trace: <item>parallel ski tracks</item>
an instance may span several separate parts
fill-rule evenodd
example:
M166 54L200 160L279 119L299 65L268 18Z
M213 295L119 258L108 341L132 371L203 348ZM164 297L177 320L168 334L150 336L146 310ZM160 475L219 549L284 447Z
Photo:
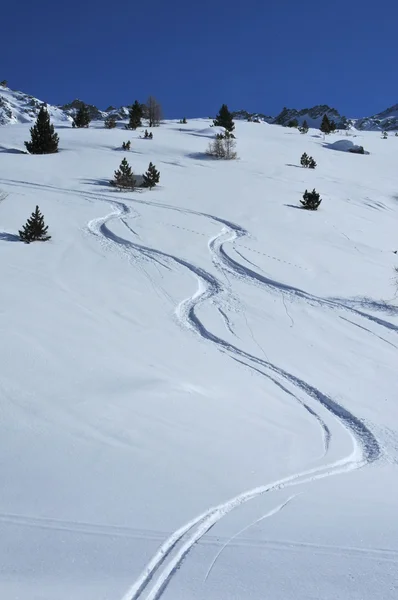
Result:
M163 543L123 598L123 600L159 600L182 562L195 545L222 518L236 508L257 497L275 491L312 482L324 478L358 469L375 462L381 457L381 448L375 436L363 422L333 399L310 384L267 360L251 354L208 330L197 315L197 309L202 303L212 300L222 314L221 297L227 297L230 292L219 279L204 269L178 256L125 239L113 233L108 225L113 220L118 220L127 227L126 219L131 213L131 207L125 202L116 201L114 195L61 189L50 186L37 186L51 191L82 196L92 201L109 202L114 210L107 215L90 221L87 230L108 246L116 246L132 260L136 260L138 256L167 268L173 263L188 270L198 280L198 289L193 295L180 303L175 312L181 325L207 342L212 344L235 361L271 380L296 400L317 419L322 431L326 455L332 434L322 417L309 403L324 407L352 438L352 452L347 456L333 462L299 472L278 480L241 493L230 499L203 512L176 531ZM271 279L251 268L254 264L249 261L244 265L227 253L225 247L227 243L233 246L239 239L249 235L245 229L224 219L205 213L150 201L128 198L129 202L150 206L205 218L222 226L221 232L209 240L208 246L214 265L224 276L228 275L242 279L253 285L260 285L269 290L294 297L313 305L320 305L326 308L345 310L394 332L398 331L398 326L353 307L341 300L318 297L298 288ZM298 394L305 394L309 402L304 402ZM297 390L297 394L289 390L290 385Z
M126 253L140 254L161 264L170 263L183 267L196 277L198 284L196 292L177 306L176 313L179 322L186 328L215 346L234 360L268 378L299 402L317 421L322 431L326 455L330 444L331 430L319 413L310 405L288 389L289 384L329 412L351 436L353 448L351 454L331 463L305 470L271 483L244 492L218 505L208 509L173 533L161 546L132 586L124 596L122 600L159 600L176 572L190 551L220 520L234 509L259 496L275 491L312 482L324 478L358 469L375 461L382 455L378 440L364 423L333 399L303 380L263 358L251 354L208 330L198 316L197 310L200 305L211 300L222 314L222 308L217 305L218 297L228 295L228 289L219 279L204 269L178 256L125 239L113 233L108 226L109 221L117 218L124 222L128 212L125 203L113 203L115 210L107 216L90 222L88 228L92 234L103 237L106 243L115 243ZM244 229L223 219L202 213L181 209L181 211L208 218L222 225L221 231L209 240L208 246L214 265L220 272L247 279L250 283L255 282L288 294L293 294L311 303L322 304L331 308L347 308L337 302L317 298L301 290L271 280L232 259L226 252L224 245L233 242L247 234ZM174 210L174 207L159 205L163 208Z

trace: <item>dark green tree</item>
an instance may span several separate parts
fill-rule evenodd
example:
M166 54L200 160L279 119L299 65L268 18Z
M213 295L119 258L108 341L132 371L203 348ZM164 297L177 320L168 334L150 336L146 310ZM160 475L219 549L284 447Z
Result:
M88 107L83 103L82 103L75 116L73 120L72 126L78 128L85 128L89 127L89 126L91 119Z
M289 120L289 122L287 123L287 127L292 128L297 128L299 124L298 120L296 118Z
M154 163L150 162L149 165L147 172L143 175L143 187L147 187L147 188L151 189L156 186L159 182L160 178L160 173L153 164Z
M134 175L130 166L125 157L121 163L119 169L115 171L114 175L114 179L110 183L111 185L120 189L135 189L136 181Z
M213 122L214 125L217 126L224 127L227 131L231 132L234 130L235 126L232 115L228 109L227 105L224 103L220 109L218 114Z
M131 146L131 142L129 139L127 142L123 142L122 145L122 149L125 150L129 151Z
M135 100L134 104L129 107L129 122L125 128L128 129L134 130L142 126L143 108L141 104L136 100Z
M105 128L110 129L112 129L116 127L116 120L115 116L111 115L108 115L105 120L104 123Z
M44 218L40 211L38 206L36 206L36 209L23 227L18 233L21 240L22 241L29 244L30 242L37 241L46 241L52 238L47 234L48 228L44 223Z
M317 210L322 200L319 193L318 194L314 188L313 191L309 193L306 189L303 197L304 198L300 201L303 206L304 209L313 211Z
M300 164L301 162L301 166L306 167L308 166L309 158L309 156L304 152L301 157Z
M328 114L324 114L320 127L320 131L325 134L328 134L332 132L330 131L333 131L331 122L330 121L327 115Z
M58 151L59 136L54 132L54 127L51 123L49 114L44 105L42 105L39 112L35 125L30 129L31 137L31 142L25 142L26 149L32 154L50 154L59 152Z
M306 120L304 120L304 121L300 127L299 126L299 131L303 134L309 133L308 132L309 128Z

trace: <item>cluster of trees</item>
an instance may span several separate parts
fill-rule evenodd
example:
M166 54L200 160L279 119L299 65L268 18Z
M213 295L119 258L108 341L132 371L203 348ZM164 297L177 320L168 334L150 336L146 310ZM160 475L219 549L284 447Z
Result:
M131 190L135 189L137 182L131 167L125 157L123 159L119 167L114 173L114 179L110 181L110 185L114 186L121 190ZM142 182L141 186L149 189L150 190L158 184L160 180L160 173L150 161L147 171L142 177Z
M321 204L322 200L319 193L314 188L312 192L307 192L309 191L307 189L303 195L303 199L300 201L304 209L313 211L318 209L319 205Z
M218 159L232 160L237 158L235 136L233 132L235 125L233 121L233 116L228 109L227 105L223 104L213 122L214 126L224 127L224 133L217 133L214 138L209 144L207 151L208 155Z
M317 165L317 164L313 157L312 157L308 155L304 152L301 157L301 158L300 162L303 167L308 168L315 169Z

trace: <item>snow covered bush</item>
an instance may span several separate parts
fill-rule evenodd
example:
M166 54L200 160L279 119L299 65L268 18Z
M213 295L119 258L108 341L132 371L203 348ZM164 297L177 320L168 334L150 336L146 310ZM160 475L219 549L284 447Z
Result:
M312 157L308 155L304 152L301 158L300 162L303 167L307 168L316 169L314 168L318 165L317 164L313 157Z
M210 142L207 152L208 155L219 159L232 160L237 158L235 136L226 130L225 134L217 134L212 142Z

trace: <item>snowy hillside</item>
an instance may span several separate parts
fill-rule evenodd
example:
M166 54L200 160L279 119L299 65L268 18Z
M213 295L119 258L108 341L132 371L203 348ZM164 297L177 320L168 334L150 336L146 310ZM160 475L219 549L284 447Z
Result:
M59 154L37 156L22 154L29 132L29 123L1 128L0 241L2 271L0 371L1 416L0 509L0 598L7 600L334 600L396 600L398 563L398 379L398 310L396 281L398 196L397 137L381 140L379 133L359 132L355 139L370 155L356 155L331 148L344 137L334 134L324 140L315 129L306 134L272 125L236 122L238 161L214 161L203 154L214 131L209 120L190 120L186 126L169 122L154 130L153 141L139 139L141 131L105 130L100 121L88 129L72 129L58 113ZM139 175L151 160L161 172L160 185L152 191L119 192L107 184L124 155ZM18 242L17 232L38 203L52 236L50 242L27 245ZM317 188L324 200L316 213L298 209L304 190ZM319 163L313 171L298 166L304 150ZM131 152L121 153L120 144L130 138Z

